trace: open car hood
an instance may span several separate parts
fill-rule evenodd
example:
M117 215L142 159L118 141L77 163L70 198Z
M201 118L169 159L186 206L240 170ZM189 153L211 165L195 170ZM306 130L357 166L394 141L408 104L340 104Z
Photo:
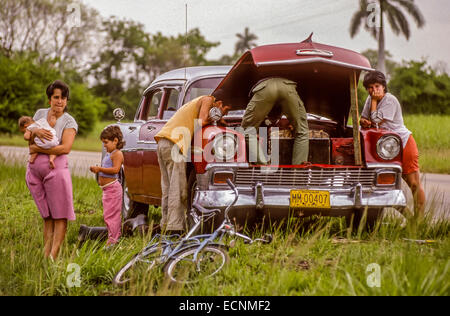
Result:
M326 117L345 125L348 118L350 106L350 76L355 72L358 79L362 70L373 71L367 58L356 52L341 48L312 42L312 34L308 39L300 43L295 43L268 45L256 47L243 54L215 90L223 89L226 96L224 102L231 105L233 110L245 109L250 99L249 93L252 87L260 80L266 77L283 77L297 82L297 90L306 107L307 112Z

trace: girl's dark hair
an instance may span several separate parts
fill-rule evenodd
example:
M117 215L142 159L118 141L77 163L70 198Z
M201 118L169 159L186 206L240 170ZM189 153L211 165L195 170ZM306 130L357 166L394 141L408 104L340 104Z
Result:
M116 138L118 139L117 148L118 149L122 149L125 144L124 140L123 139L123 135L120 129L117 125L113 125L107 127L101 132L100 139L106 139L112 141Z
M382 72L375 70L376 71L372 71L366 74L363 81L363 86L367 89L370 84L374 84L377 83L382 84L385 90L385 92L388 92L386 79L384 74Z
M69 88L67 84L60 80L56 80L47 87L46 92L48 99L50 100L52 95L53 95L55 89L60 89L62 93L62 97L65 98L69 99Z

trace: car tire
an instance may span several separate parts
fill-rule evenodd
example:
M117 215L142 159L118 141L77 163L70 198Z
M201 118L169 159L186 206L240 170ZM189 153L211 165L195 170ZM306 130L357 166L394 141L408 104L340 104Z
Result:
M130 218L136 217L138 215L143 214L147 217L149 208L148 204L142 203L137 202L130 199L128 192L128 188L126 184L126 180L122 169L120 175L120 179L122 186L123 193L122 204L122 216L124 221Z
M377 220L381 218L383 208L379 209L361 210L355 210L353 214L346 217L346 223L348 228L351 228L352 232L357 232L361 224L364 224L363 230L364 229L368 231L372 231L376 226ZM364 223L363 223L364 216L365 218ZM363 214L366 213L366 216Z

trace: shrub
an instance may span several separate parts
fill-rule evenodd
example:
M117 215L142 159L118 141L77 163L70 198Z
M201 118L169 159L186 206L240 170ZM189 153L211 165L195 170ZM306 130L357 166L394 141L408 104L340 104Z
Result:
M48 101L45 92L47 85L57 79L65 79L64 74L54 67L54 61L50 60L38 62L36 56L32 54L19 54L11 58L5 56L0 54L0 133L6 133L10 134L18 131L17 122L18 118L23 115L33 116L37 109L48 107ZM92 130L94 124L103 113L106 108L100 98L94 97L93 95L83 83L66 81L70 88L70 100L68 110L70 114L74 116L79 126L79 134L85 134Z
M450 114L450 77L445 73L438 75L431 67L427 66L425 61L420 62L414 61L410 61L399 67L395 68L392 78L388 85L390 90L399 100L405 113L440 114Z
M68 112L74 117L78 124L79 131L78 134L81 135L85 135L93 130L94 125L103 114L106 108L106 106L100 98L94 96L88 89L84 84L74 83L70 85L71 92L70 97L70 101L68 105Z

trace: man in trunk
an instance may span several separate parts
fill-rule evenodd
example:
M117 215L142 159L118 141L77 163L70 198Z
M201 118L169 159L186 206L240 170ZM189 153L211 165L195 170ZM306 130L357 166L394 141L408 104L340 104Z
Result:
M292 165L298 165L308 161L309 145L309 132L306 111L304 105L297 92L296 87L296 82L284 78L276 77L261 79L251 90L252 97L246 108L241 125L244 129L251 127L258 128L267 116L275 106L279 106L282 114L286 116L292 126L295 137L293 149L292 160ZM259 151L257 157L259 163L265 164L267 161L261 151L250 146L250 151Z

